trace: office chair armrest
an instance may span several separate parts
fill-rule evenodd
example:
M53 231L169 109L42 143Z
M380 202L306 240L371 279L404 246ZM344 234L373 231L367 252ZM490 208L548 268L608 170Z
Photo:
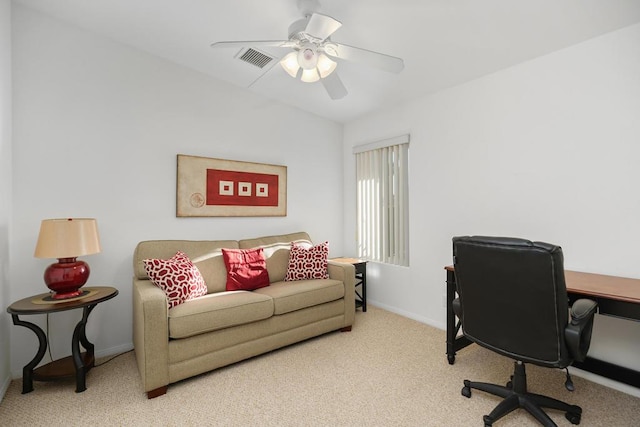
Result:
M597 308L597 304L595 301L587 299L578 299L571 307L571 325L577 325L583 322L594 314Z
M590 345L594 317L597 307L597 302L587 299L581 299L574 302L570 310L571 320L565 330L565 337L572 359L580 362L585 359Z

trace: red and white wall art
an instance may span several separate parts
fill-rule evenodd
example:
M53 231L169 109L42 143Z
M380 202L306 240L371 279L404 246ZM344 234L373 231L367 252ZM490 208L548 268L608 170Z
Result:
M214 216L286 216L286 166L273 165L184 155L180 154L177 157L177 205L176 216L181 217Z

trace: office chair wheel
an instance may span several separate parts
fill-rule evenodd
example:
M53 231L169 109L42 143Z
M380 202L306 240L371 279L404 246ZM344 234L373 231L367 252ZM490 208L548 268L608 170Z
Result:
M470 398L471 396L471 392L470 381L468 380L464 380L464 386L461 391L461 394L465 397Z
M510 389L514 388L513 387L513 374L512 376L511 374L510 379L506 384L506 387Z
M494 421L490 416L486 415L484 417L483 415L484 426L486 427L490 427L493 425L493 421Z
M581 421L581 415L580 413L572 412L566 412L564 417L572 423L570 424L579 425Z

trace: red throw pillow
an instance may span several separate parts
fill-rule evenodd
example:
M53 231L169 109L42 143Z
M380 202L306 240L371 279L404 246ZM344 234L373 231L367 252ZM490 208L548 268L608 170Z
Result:
M147 259L143 260L144 265L148 275L152 282L164 291L167 297L168 307L170 309L184 302L207 294L207 286L201 274L198 269L184 253L179 251L171 258L166 260L160 259Z
M329 278L328 271L328 252L329 254L328 242L307 248L292 241L289 261L285 281L305 280L314 279L325 279Z
M270 285L269 276L266 267L266 263L263 248L258 248L254 249L222 249L224 261L227 271L226 291L241 290L252 290L268 286Z

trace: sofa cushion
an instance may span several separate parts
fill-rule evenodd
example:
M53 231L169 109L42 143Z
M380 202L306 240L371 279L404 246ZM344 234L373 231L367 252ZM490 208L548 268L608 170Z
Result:
M202 296L207 294L207 288L201 274L198 269L184 253L178 251L174 256L168 259L144 259L143 262L148 275L154 284L164 291L167 298L167 304L170 309L188 300Z
M169 311L169 337L173 339L183 338L242 324L258 321L271 317L274 311L273 301L270 296L247 291L230 291L209 294L175 307Z
M226 270L222 255L221 248L238 248L238 242L231 240L207 241L181 240L151 240L139 242L136 247L133 260L134 275L138 279L146 279L148 276L144 267L143 259L152 258L169 258L178 251L185 253L199 270L208 288L208 293L226 291Z
M241 290L253 290L270 285L269 276L266 267L266 263L262 247L253 249L222 249L225 264L227 272L226 291Z
M242 249L256 248L259 247L263 248L266 260L267 269L271 283L284 280L287 271L291 242L307 243L311 247L311 241L309 235L305 232L298 232L282 235L267 236L253 239L239 240L238 247Z
M329 277L327 268L329 251L327 242L314 246L309 247L309 245L292 242L285 281L305 280L314 279L326 279Z
M268 287L255 290L253 293L265 295L273 298L274 308L274 314L278 315L340 299L344 297L344 285L342 281L331 279L317 279L313 280L289 281L288 282L282 281L273 283Z

